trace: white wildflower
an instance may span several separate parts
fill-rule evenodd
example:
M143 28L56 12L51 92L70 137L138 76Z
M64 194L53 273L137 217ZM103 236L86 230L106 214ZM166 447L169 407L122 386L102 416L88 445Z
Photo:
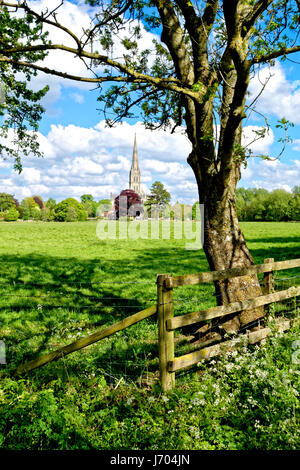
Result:
M255 429L259 429L261 426L259 420L255 420L254 427Z

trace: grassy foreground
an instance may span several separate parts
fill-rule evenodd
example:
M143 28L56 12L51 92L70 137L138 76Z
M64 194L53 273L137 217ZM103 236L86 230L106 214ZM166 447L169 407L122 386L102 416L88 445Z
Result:
M182 274L209 270L203 251L186 250L186 240L102 240L96 237L96 223L33 223L0 223L0 339L5 342L6 366L0 365L0 448L9 449L298 449L300 444L299 421L299 361L295 341L300 340L300 329L295 327L283 336L273 335L263 346L245 349L224 359L213 360L194 369L194 373L178 373L177 388L168 395L162 394L157 384L157 326L153 317L96 344L32 372L19 379L13 378L12 371L18 365L106 326L155 303L156 295L155 279L158 273ZM276 261L300 257L300 223L255 223L249 222L241 224L256 264L272 256ZM213 285L179 288L175 294L177 314L215 305ZM278 273L278 290L300 282L296 270Z

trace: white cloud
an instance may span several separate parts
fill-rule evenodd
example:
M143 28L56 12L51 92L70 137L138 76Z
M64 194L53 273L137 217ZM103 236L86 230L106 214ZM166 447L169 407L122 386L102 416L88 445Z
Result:
M122 124L112 128L107 128L104 121L102 121L95 126L95 129L99 130L105 138L104 144L112 149L124 149L129 147L132 148L135 133L137 134L138 140L139 153L142 152L143 158L153 158L157 155L159 155L159 159L165 161L186 161L187 158L191 150L191 145L187 138L184 134L184 130L182 129L172 135L168 132L161 130L152 131L145 129L144 125L139 122L134 125L131 125L124 121Z
M262 128L258 126L247 126L243 128L243 133L242 144L250 148L254 154L268 154L270 150L270 147L274 141L274 135L272 129L268 129L263 137L258 137L260 136L256 133L261 131Z
M119 172L124 171L128 172L130 169L130 164L129 160L124 157L120 155L117 158L118 163L108 163L105 168L110 171L117 171Z
M112 129L104 126L104 122L100 122L93 128L87 128L71 125L65 126L53 124L47 136L39 135L41 150L45 152L45 158L41 159L33 158L27 158L23 160L24 169L20 176L13 171L8 173L7 169L2 169L7 173L0 176L0 185L10 187L9 192L14 194L21 199L26 196L39 193L44 199L53 196L57 201L70 196L79 199L82 194L91 193L97 198L109 198L111 191L115 196L123 189L128 188L129 172L131 164L134 137L136 133L143 191L148 192L151 185L155 180L162 181L175 199L184 202L190 202L191 198L196 201L197 193L194 176L186 161L190 149L185 138L181 133L170 136L169 132L160 131L156 133L146 130L140 122L130 126L127 122Z
M25 167L22 173L22 176L24 180L24 182L30 184L35 183L39 183L41 179L40 171L34 168L30 167Z
M51 125L51 130L48 136L48 142L57 153L67 154L74 153L88 154L97 152L99 148L99 133L95 129L82 127L71 125L66 126L58 125Z
M294 161L288 164L284 163L279 160L270 161L258 159L256 160L250 159L247 168L242 170L242 178L238 186L264 188L270 191L274 189L283 189L290 191L297 185L300 180L300 162Z
M101 175L103 172L103 166L94 162L89 158L81 157L76 157L75 159L70 162L67 166L66 171L71 175L73 175L81 177L92 175L96 176L97 175Z
M50 8L54 9L60 5L56 11L56 17L57 21L81 38L85 30L89 30L91 26L94 13L93 9L89 9L85 3L81 2L74 3L70 1L65 1L60 6L61 1L51 2L51 7L49 7L49 0L29 0L29 6L39 13L44 12L49 12ZM38 72L37 76L32 78L30 87L35 91L47 85L51 88L41 102L46 110L46 114L50 117L58 117L61 111L55 107L55 103L63 96L63 86L77 90L89 90L95 87L90 83L62 78L54 75ZM70 53L58 49L48 51L48 55L41 61L36 64L55 70L68 73L75 76L86 77L93 77L92 71L88 70L86 64L90 66L88 58L84 61ZM118 36L114 36L114 46L113 50L110 54L111 58L122 61L126 50L121 42L126 37L130 37L134 28L139 25L141 29L141 37L138 41L140 51L153 48L153 39L160 41L158 36L145 30L144 26L135 19L120 29ZM72 36L60 29L50 25L44 25L44 30L49 33L48 39L54 44L62 44L69 47L78 47ZM84 100L84 96L76 91L71 94L72 99L77 103L82 104ZM106 56L108 51L103 51L100 42L95 42L93 48ZM94 69L101 72L102 65ZM150 56L150 60L153 60L153 56Z
M81 194L90 193L97 199L110 197L111 191L115 196L122 190L128 188L129 172L131 164L134 137L136 133L142 184L145 192L149 192L149 188L154 181L161 181L172 195L172 201L191 203L197 200L198 194L196 181L192 171L186 160L190 151L190 146L182 133L171 135L167 132L159 131L155 133L145 129L140 122L130 126L127 122L112 129L105 126L103 120L93 128L85 128L73 125L52 125L49 133L45 136L39 135L41 150L45 152L45 159L27 158L23 161L24 169L20 176L7 165L0 170L0 185L2 190L14 194L19 199L38 193L44 198L53 197L58 201L70 197L80 198ZM268 162L252 158L249 162L248 168L243 170L240 185L246 186L263 187L270 189L284 187L291 189L300 179L300 164L296 161L291 165L278 161ZM266 153L273 140L273 135L271 134L260 141L258 151ZM254 127L248 126L245 131L246 138L250 138Z
M262 89L264 84L267 83L265 88L262 92L261 96L257 99L256 109L263 114L273 115L280 119L284 117L289 120L297 124L300 124L300 114L296 112L300 105L300 81L296 80L292 81L287 79L286 71L279 62L276 62L275 66L271 67L267 66L263 67L254 77L251 81L249 87L250 96L247 102L251 103L254 98L258 96Z
M300 139L294 139L293 142L293 150L298 151L300 151Z
M71 96L76 103L80 104L84 103L84 99L85 100L83 95L78 93L72 93Z

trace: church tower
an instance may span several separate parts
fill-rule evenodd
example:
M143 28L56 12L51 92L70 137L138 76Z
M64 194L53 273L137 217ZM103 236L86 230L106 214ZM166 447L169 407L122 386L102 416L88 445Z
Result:
M140 178L141 180L141 175L138 160L138 156L136 140L136 135L135 133L134 144L132 160L132 164L129 176L129 189L133 190L142 197L143 197L143 193L141 189Z

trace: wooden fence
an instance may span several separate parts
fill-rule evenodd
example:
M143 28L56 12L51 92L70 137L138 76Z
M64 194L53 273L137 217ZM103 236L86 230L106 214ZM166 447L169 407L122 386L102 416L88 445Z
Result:
M159 340L159 357L161 386L164 391L171 390L175 385L175 372L219 354L232 348L234 341L228 341L210 346L179 357L175 357L174 350L174 330L181 327L239 312L253 308L264 306L300 295L300 286L287 289L274 293L273 272L275 271L300 267L300 259L277 262L272 258L267 258L263 264L225 270L178 276L172 276L171 274L157 275L157 305ZM211 308L174 317L173 289L181 286L192 285L227 279L246 275L264 273L264 282L263 295ZM270 328L265 328L248 334L246 338L249 343L253 343L264 338L270 334ZM283 320L278 322L279 329L283 331L289 327L288 322Z
M160 380L163 391L167 391L175 387L175 372L228 350L232 348L233 342L227 341L175 358L174 343L174 330L183 326L220 317L252 308L264 306L300 295L300 286L291 288L277 292L273 292L273 271L300 267L300 259L277 262L270 258L265 260L264 264L218 271L176 276L165 274L157 276L157 303L106 328L73 342L54 351L39 357L18 367L15 371L16 376L25 373L79 350L147 318L157 313L158 321L158 337ZM210 282L257 273L264 273L264 291L262 296L256 297L179 316L174 317L173 289L182 286ZM254 343L271 333L269 327L247 334L247 342ZM277 324L282 332L289 327L288 321L282 320Z

